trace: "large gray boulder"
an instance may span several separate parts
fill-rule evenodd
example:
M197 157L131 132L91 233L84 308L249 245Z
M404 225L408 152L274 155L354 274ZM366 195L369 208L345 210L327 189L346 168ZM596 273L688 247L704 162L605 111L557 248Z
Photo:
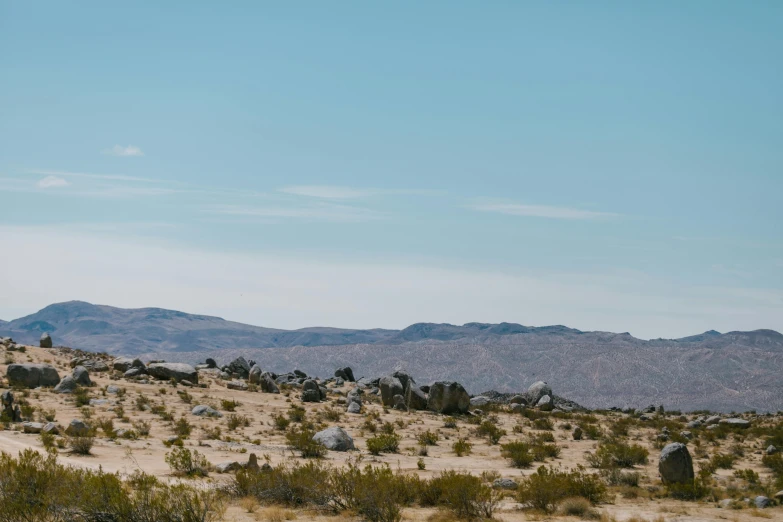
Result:
M379 386L383 406L394 407L394 395L402 395L404 392L404 388L400 380L393 376L387 376L380 379Z
M92 382L89 376L89 372L85 367L81 366L77 366L72 372L72 376L74 380L78 385L85 386L91 386Z
M279 394L279 388L269 372L265 372L261 377L259 384L262 392L266 393Z
M228 365L228 372L231 373L238 374L242 378L248 378L251 367L245 358L241 356L239 356Z
M352 368L348 367L342 367L344 368L339 368L335 371L334 376L338 378L342 378L344 381L351 382L355 382L354 374L353 373Z
M127 372L130 368L146 368L145 364L141 360L137 358L119 357L112 362L112 366L114 370L119 371L123 373Z
M40 340L40 347L43 348L52 348L53 344L50 334L46 333L45 333L41 335Z
M748 428L751 423L747 420L739 418L729 418L727 419L721 419L718 424L725 425L732 427L743 428Z
M258 364L254 364L250 370L248 376L248 382L252 384L260 384L263 373L262 369Z
M67 394L72 393L76 390L77 384L74 378L70 375L62 378L60 382L54 387L54 392L60 394Z
M403 388L403 394L409 386L415 384L415 380L407 372L401 371L395 371L391 376L399 380Z
M426 410L428 401L427 396L420 387L414 384L409 386L405 395L407 407L412 410Z
M313 436L313 440L321 443L328 449L334 451L347 451L355 449L354 443L352 437L343 429L339 427L331 427L317 433Z
M554 408L554 404L552 399L550 395L545 395L540 398L536 404L537 408L543 411L550 411Z
M90 427L81 420L77 419L73 419L69 424L65 431L66 434L70 436L85 436L90 434Z
M210 417L214 417L218 418L223 416L221 412L218 411L207 405L197 405L192 409L191 414L197 416Z
M20 386L30 388L35 388L40 386L49 387L55 387L60 381L60 377L56 369L51 364L19 363L8 365L6 375L11 386Z
M428 409L442 414L463 413L468 411L470 404L470 398L467 392L462 385L456 382L440 381L433 384L430 388L427 407Z
M185 363L152 363L147 366L147 372L154 377L158 379L167 380L174 379L178 382L182 380L187 380L193 383L198 383L198 373L193 366Z
M661 452L659 463L659 473L664 484L681 484L693 482L694 474L692 459L686 445L681 443L670 443L665 446Z
M526 393L529 403L534 405L538 403L544 395L552 396L553 394L551 387L547 383L543 381L538 381L531 385L528 389Z

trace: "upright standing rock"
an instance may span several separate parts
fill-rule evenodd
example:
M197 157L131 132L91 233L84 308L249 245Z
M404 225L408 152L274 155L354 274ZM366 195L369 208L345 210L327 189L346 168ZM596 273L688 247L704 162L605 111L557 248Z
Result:
M692 459L686 445L679 443L670 443L664 447L661 453L659 461L659 473L664 484L680 484L693 482L694 474Z
M553 395L551 387L547 383L543 381L538 381L529 387L526 394L529 404L536 405L543 397L547 395L551 397Z
M40 347L43 348L52 348L53 344L52 339L49 333L45 333L41 335L40 340Z
M464 413L468 411L470 403L470 397L462 385L456 382L441 381L435 383L430 387L427 406L429 410L444 414L459 413Z
M394 395L403 395L404 391L403 385L399 379L393 376L387 376L380 379L379 386L381 396L382 404L387 407L391 407L395 406Z

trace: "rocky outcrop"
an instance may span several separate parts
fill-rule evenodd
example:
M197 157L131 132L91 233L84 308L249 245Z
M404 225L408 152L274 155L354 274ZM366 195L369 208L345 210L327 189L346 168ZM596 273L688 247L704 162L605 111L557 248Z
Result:
M694 473L692 459L686 445L679 443L670 443L663 448L659 460L659 473L664 484L684 484L692 482L694 478Z
M433 384L430 388L427 407L429 410L444 414L461 413L467 412L470 405L470 397L462 385L456 382L440 381Z
M50 334L46 333L45 333L41 335L40 340L40 344L39 344L41 348L52 348L53 344Z
M114 370L119 371L123 373L127 372L130 368L139 368L143 369L147 367L145 365L141 360L137 358L133 359L128 357L119 357L112 362L112 366Z
M337 427L331 427L317 433L313 436L313 440L321 443L328 449L332 451L338 451L342 452L356 449L352 438L343 428Z
M382 404L387 407L394 407L394 395L402 395L404 392L404 388L400 380L393 376L387 376L380 379L379 386Z
M158 379L165 380L175 379L176 381L187 380L193 383L198 383L198 372L191 365L183 363L150 363L147 368L147 372L154 377Z
M81 366L77 366L72 373L73 380L79 385L84 386L91 386L92 382L89 376L89 372L85 367Z
M526 392L526 396L529 404L537 404L545 395L554 396L551 388L546 382L542 381L538 381L531 385Z
M351 367L344 367L342 368L338 368L333 375L337 378L341 378L345 381L350 382L355 382L354 374Z
M78 385L74 378L70 375L62 378L60 382L56 385L54 389L55 393L62 394L66 394L73 393L76 389Z
M47 387L55 387L60 381L60 377L56 369L50 364L19 363L9 365L7 369L6 375L9 382L12 386L19 386L29 388L35 388L40 386Z

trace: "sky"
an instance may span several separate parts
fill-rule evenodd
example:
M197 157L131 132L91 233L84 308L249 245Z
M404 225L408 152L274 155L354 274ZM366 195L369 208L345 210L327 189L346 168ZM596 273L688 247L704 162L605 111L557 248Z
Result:
M90 2L0 1L0 319L11 320L58 301L80 300L123 307L158 306L278 328L317 326L401 328L416 322L512 322L632 333L641 338L678 337L700 332L783 328L783 5L776 1L548 2Z

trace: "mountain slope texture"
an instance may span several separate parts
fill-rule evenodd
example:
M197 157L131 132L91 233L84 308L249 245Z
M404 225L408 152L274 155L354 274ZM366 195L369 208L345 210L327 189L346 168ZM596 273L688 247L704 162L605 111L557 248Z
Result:
M120 354L196 363L212 356L222 363L242 354L259 362L263 368L280 372L298 368L310 374L329 376L336 367L350 364L359 376L377 376L392 369L408 370L422 384L437 380L459 380L472 394L493 388L499 391L520 391L536 380L549 381L557 394L591 407L636 407L651 404L663 404L670 409L694 409L775 411L783 409L783 334L769 330L721 333L714 331L675 340L640 340L627 333L585 332L561 326L531 327L510 323L493 324L471 323L460 326L444 324L418 323L402 330L311 328L289 331L252 326L212 317L154 308L129 310L80 302L54 304L32 315L0 324L0 336L13 336L17 341L35 344L43 331L51 334L56 345Z

